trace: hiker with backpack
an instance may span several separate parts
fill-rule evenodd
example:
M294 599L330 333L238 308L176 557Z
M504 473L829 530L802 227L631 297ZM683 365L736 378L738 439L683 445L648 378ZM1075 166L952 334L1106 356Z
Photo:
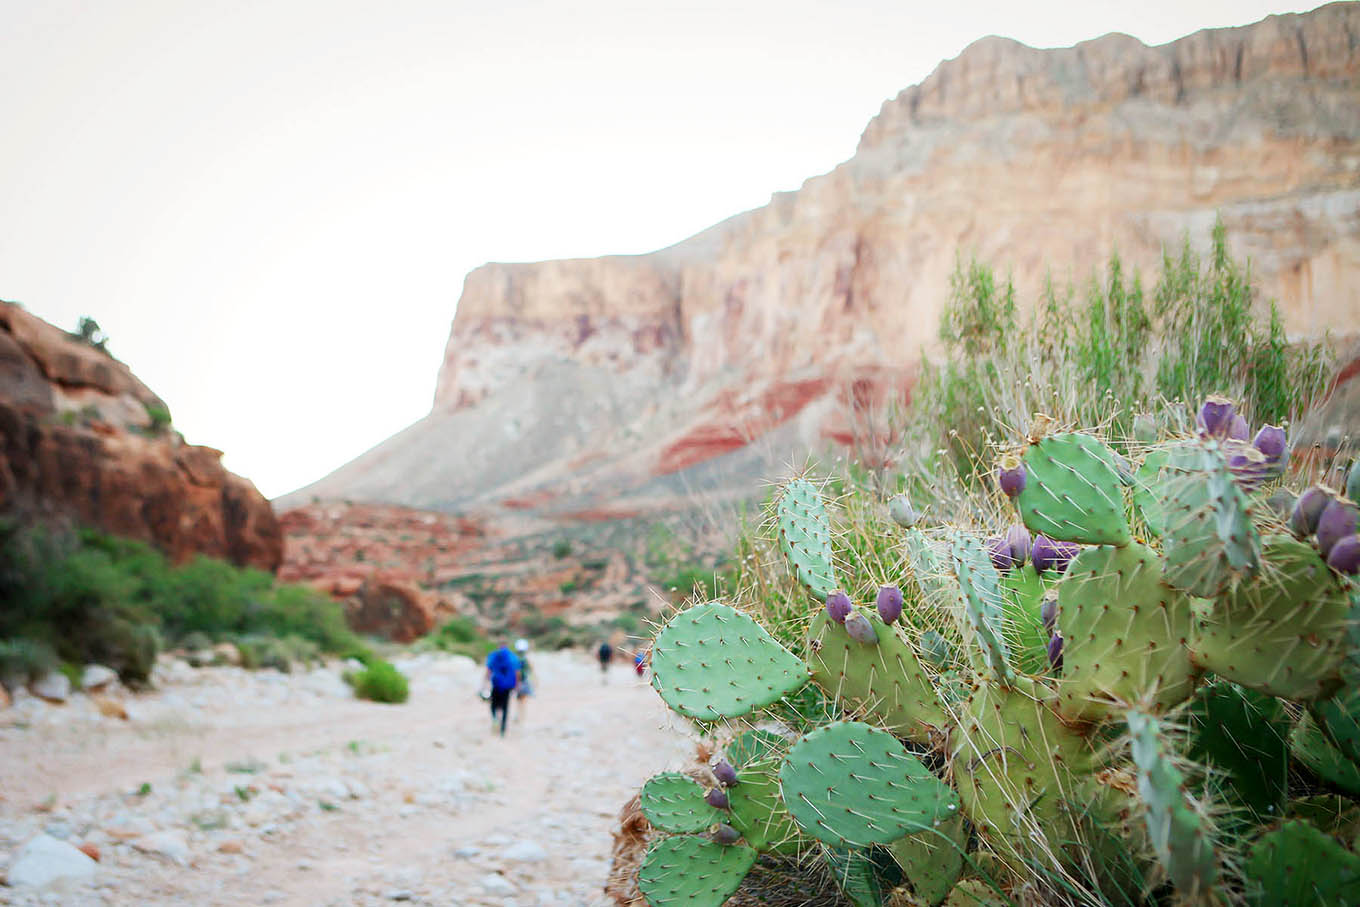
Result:
M533 687L531 681L531 668L528 656L530 645L527 639L521 638L515 642L515 650L519 663L518 682L516 688L517 712L517 721L523 721L528 697L533 694Z
M501 736L505 736L510 696L518 684L520 668L520 660L508 647L502 637L499 647L488 655L486 663L487 671L485 681L490 686L490 703L492 719L492 733L496 730L497 713L500 713L499 728Z
M607 683L608 669L613 656L613 648L607 640L601 643L598 650L598 658L601 666L602 676L602 684Z

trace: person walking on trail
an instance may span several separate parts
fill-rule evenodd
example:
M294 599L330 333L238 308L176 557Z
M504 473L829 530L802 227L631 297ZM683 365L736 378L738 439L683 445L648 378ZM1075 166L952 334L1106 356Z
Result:
M495 732L497 713L500 713L499 729L501 736L505 736L510 696L517 686L520 667L520 661L502 640L500 646L488 655L486 663L487 669L486 680L491 689L490 702L492 721L492 731Z
M519 662L518 681L516 688L517 712L517 721L523 721L528 697L532 696L533 690L531 680L531 668L528 656L530 645L527 639L521 638L515 642L515 651Z
M600 644L598 651L598 658L601 666L602 674L602 684L607 683L608 669L613 656L613 648L607 640Z
M646 655L644 650L639 650L635 653L634 660L634 667L636 675L640 678L645 678L645 665Z

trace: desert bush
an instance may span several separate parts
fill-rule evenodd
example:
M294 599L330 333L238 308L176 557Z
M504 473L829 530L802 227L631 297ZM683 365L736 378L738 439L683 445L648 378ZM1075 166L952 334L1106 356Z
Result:
M369 661L365 669L354 674L351 681L357 697L383 703L403 703L409 698L409 685L406 677L398 671L394 665L384 660L374 658Z
M60 664L55 651L47 643L29 639L18 638L0 640L0 682L5 688L13 690L23 686L56 668Z
M450 654L463 655L480 662L495 646L486 636L471 617L459 615L452 618L416 643L417 650L427 650L432 649Z

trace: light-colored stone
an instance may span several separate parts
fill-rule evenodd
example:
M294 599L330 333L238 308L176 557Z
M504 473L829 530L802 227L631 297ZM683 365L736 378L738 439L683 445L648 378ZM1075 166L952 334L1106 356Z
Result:
M479 878L479 884L487 894L499 896L513 896L518 890L514 884L499 874L493 873L488 873Z
M160 857L180 865L188 865L190 850L184 831L177 829L171 829L156 832L134 839L132 843L134 848L145 853Z
M81 687L86 693L98 691L118 680L117 672L105 666L97 664L90 664L85 666L81 678Z
M90 856L68 843L41 833L27 842L17 851L10 863L7 875L8 884L13 887L41 887L63 879L86 879L94 876L97 864Z
M507 847L501 853L502 858L511 862L529 863L545 861L548 857L547 852L536 842L529 840L521 840Z
M216 643L212 648L214 663L228 666L239 667L243 661L239 648L234 644L229 642Z
M44 674L30 684L30 690L35 696L53 703L63 703L70 697L70 681L66 675L57 671L52 671Z

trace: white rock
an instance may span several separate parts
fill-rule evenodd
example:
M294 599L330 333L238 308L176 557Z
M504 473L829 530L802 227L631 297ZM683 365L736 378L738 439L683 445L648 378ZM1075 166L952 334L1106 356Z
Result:
M112 669L102 665L90 664L85 667L82 673L81 682L82 689L87 692L96 691L118 680L118 674Z
M470 859L478 856L481 852L481 848L476 846L468 845L456 849L453 853L454 857L460 859Z
M187 865L190 854L188 844L183 831L177 830L165 830L140 837L133 841L133 847L142 852L168 859L180 865Z
M490 895L502 895L507 896L515 894L517 890L516 886L508 880L496 873L488 873L479 879L480 886Z
M522 840L510 845L500 855L507 861L524 863L545 861L548 857L547 852L536 842L528 840Z
M72 845L45 834L41 834L26 842L13 857L8 870L8 884L13 887L34 887L43 886L61 879L84 879L92 877L95 873L97 865L95 861Z
M52 702L65 702L70 694L70 682L66 675L59 672L47 672L30 685L31 692L36 696Z

